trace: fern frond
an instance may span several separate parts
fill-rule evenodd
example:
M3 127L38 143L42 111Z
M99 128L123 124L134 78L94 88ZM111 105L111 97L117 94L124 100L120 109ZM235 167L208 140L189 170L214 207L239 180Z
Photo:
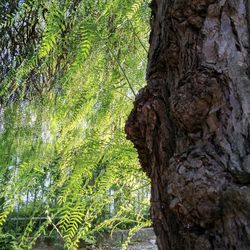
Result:
M138 12L142 5L145 1L146 0L136 0L131 7L128 13L127 12L127 17L130 21L132 19L134 15Z

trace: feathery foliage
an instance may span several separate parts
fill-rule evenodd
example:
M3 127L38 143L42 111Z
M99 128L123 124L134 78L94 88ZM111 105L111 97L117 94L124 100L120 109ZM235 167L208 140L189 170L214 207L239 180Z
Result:
M77 1L61 0L22 0L18 1L6 1L0 4L1 59L0 70L0 99L1 105L0 126L0 222L3 232L7 230L11 217L20 216L29 217L29 221L18 228L23 232L16 232L18 249L30 249L40 235L55 233L64 239L66 249L76 249L80 239L93 244L97 232L119 228L135 227L131 233L143 225L150 225L147 219L148 199L148 180L140 170L136 153L132 146L125 138L123 130L125 120L131 108L134 96L144 83L144 75L146 64L148 25L148 0L128 1L115 0ZM38 224L35 217L46 218ZM138 200L140 193L142 197Z

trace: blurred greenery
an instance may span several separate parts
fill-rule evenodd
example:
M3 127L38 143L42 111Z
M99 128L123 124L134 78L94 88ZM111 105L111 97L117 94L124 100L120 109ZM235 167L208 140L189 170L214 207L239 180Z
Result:
M110 231L120 228L128 228L135 232L143 226L151 225L148 219L149 195L149 181L139 166L136 152L130 142L125 139L124 124L132 106L135 95L144 84L149 29L148 25L149 13L147 0L130 0L126 1L116 0L78 0L74 1L64 0L35 0L7 1L0 3L1 60L0 69L0 197L0 224L5 232L11 232L16 236L18 249L31 249L38 237L42 235L56 234L64 240L66 249L76 249L80 239L93 243L95 235L103 230ZM14 221L10 218L27 218L27 220ZM2 237L3 241L13 239L8 235ZM44 217L39 222L33 217Z

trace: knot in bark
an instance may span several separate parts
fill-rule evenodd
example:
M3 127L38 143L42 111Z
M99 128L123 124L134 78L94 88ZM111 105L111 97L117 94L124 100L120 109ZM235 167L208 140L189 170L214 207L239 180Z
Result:
M172 12L172 17L180 23L187 22L185 23L195 29L199 29L202 28L208 9L209 5L217 1L213 0L190 0L188 1L176 1L175 5Z
M216 161L204 152L197 153L195 150L187 154L177 155L170 160L170 166L168 172L168 193L170 196L170 209L176 213L184 225L197 226L204 228L212 226L215 221L220 218L222 206L221 201L222 194L227 186L228 184L228 176L223 167Z
M166 99L160 85L159 87L156 83L156 86L152 81L152 85L141 90L135 101L134 106L135 106L130 115L126 123L125 130L127 135L127 139L131 140L138 151L139 155L140 162L145 172L150 176L153 167L152 160L152 155L156 153L153 152L154 146L158 143L164 138L165 139L170 138L168 130L170 126L168 122L168 118L166 114L166 105L164 99ZM164 145L168 142L161 144L164 149Z
M189 72L180 80L176 91L170 98L170 102L171 114L174 119L179 127L189 132L195 132L201 130L203 125L207 118L210 111L212 110L216 110L216 108L220 108L224 99L222 91L222 80L220 76L216 73L212 71L205 69L201 68L193 72Z

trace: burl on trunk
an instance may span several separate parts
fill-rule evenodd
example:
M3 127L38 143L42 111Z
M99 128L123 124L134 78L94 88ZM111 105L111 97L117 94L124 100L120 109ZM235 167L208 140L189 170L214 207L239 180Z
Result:
M134 108L129 117L126 126L127 137L133 142L138 151L141 165L152 181L151 214L159 248L163 250L208 249L250 249L250 84L250 43L249 34L250 22L249 11L250 3L246 0L154 0L151 4L152 11L150 45L147 74L147 86L140 91L134 104Z

